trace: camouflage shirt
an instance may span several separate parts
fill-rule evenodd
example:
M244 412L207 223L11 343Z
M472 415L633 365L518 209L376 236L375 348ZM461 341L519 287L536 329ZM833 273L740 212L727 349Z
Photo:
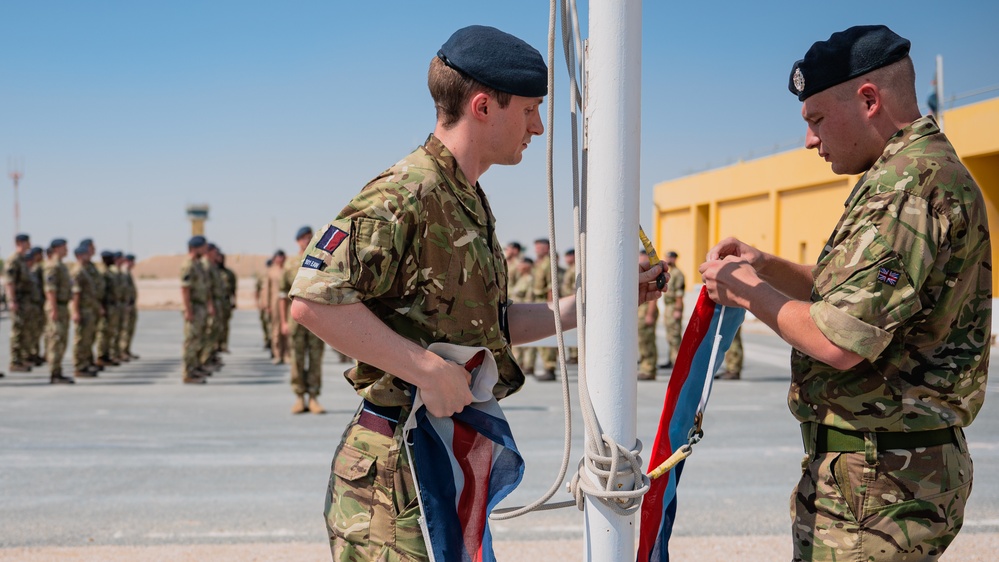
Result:
M333 305L362 302L394 332L425 347L434 341L491 348L501 374L493 394L500 399L522 387L525 378L513 358L499 325L499 304L507 300L507 271L502 248L494 232L494 218L480 186L469 184L453 156L433 134L424 145L374 179L343 209L334 221L315 232L288 296ZM383 406L411 404L409 384L361 362L346 375L361 396Z
M985 205L980 190L932 118L921 117L888 140L883 155L859 181L846 203L846 210L814 268L811 316L823 334L838 346L864 357L861 363L843 372L794 350L792 354L792 380L788 406L799 420L864 431L922 431L970 424L982 406L985 394L990 342L992 285L990 240Z
M46 261L43 271L44 281L44 289L45 293L54 292L57 305L66 305L72 296L72 280L67 267L59 260L53 258ZM49 303L46 298L46 305Z
M206 305L209 295L209 289L207 276L201 265L201 261L188 256L183 263L181 267L181 286L189 288L190 292L190 300L193 305Z
M675 265L669 268L669 279L663 293L663 301L667 308L671 308L675 306L677 298L682 298L685 293L685 276Z
M33 290L32 285L31 273L23 256L19 253L14 253L8 259L5 264L5 273L7 282L13 285L15 301L19 304L30 298L30 295Z
M533 302L546 302L551 301L552 289L550 254L546 256L536 259L531 273L532 279L532 292Z
M97 291L94 280L86 267L77 262L70 265L70 274L72 281L72 292L80 295L79 305L81 312L96 312L99 306Z

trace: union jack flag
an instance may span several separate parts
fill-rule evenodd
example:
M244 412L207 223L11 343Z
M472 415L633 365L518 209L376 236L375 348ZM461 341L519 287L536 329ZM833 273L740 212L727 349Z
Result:
M884 267L880 267L877 279L879 282L886 283L892 286L896 286L900 276L900 273L886 268Z

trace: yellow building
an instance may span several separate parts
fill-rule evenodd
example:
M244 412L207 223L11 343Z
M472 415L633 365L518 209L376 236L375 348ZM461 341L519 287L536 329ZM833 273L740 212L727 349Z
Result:
M722 238L734 236L760 249L799 263L815 263L844 209L844 204L859 176L837 176L814 150L801 148L786 152L657 184L654 188L654 245L663 252L674 250L679 254L678 267L688 275L689 284L701 282L697 269L709 249ZM999 233L999 98L948 110L944 116L944 131L983 191L989 215L990 231ZM999 243L993 243L993 263L998 263Z

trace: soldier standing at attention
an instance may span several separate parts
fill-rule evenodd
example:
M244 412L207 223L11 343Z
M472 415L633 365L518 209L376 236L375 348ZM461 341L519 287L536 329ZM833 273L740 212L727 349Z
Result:
M25 308L29 326L27 347L29 354L29 362L34 365L39 366L45 363L44 354L44 348L39 352L46 325L46 320L44 310L45 297L44 293L43 270L44 251L39 247L33 247L28 260L29 277L31 281L31 292Z
M684 310L685 278L683 274L676 265L677 252L669 251L666 255L665 262L670 273L670 279L663 293L664 315L664 323L666 331L666 340L669 346L669 360L661 366L665 368L672 368L679 349L682 337L682 322Z
M801 114L806 122L806 147L817 151L837 174L863 174L846 201L845 210L815 266L797 265L729 237L714 247L700 269L711 297L718 303L746 308L792 346L789 407L801 424L806 450L802 476L792 498L792 528L795 560L938 560L960 530L974 470L962 428L974 421L986 396L992 309L992 268L988 218L982 193L933 118L919 115L910 43L884 26L857 26L815 43L792 68L788 87L802 103Z
M134 337L137 320L137 290L132 271L135 265L135 256L131 254L126 254L121 269L125 290L125 311L123 315L119 352L125 360L140 359L132 351L131 345Z
M514 241L507 244L504 249L504 253L508 275L507 287L513 287L520 275L518 266L522 258L522 245L518 242Z
M69 271L62 261L67 254L66 240L58 238L52 241L49 249L51 254L43 269L44 286L46 298L45 311L47 320L46 331L46 355L51 375L50 380L51 384L75 383L74 379L63 376L62 363L67 345L70 319L68 305L73 293Z
M226 305L223 311L224 318L222 328L222 333L218 348L220 352L230 353L228 345L229 339L231 321L236 304L236 300L238 285L238 280L236 274L230 269L226 267L226 255L220 251L218 256L219 260L219 271L221 275L225 289Z
M96 377L98 370L92 363L92 349L96 327L99 306L96 289L92 278L86 267L90 250L87 246L82 245L75 249L74 254L76 261L69 267L72 289L72 296L70 310L74 328L74 343L73 347L74 377Z
M533 284L532 272L534 264L534 260L528 257L523 257L516 262L519 270L516 283L508 289L509 297L512 303L528 303L533 302L532 288ZM533 346L518 346L513 349L514 357L518 364L526 375L534 375L534 370L537 358L537 348Z
M308 411L315 414L321 414L326 412L317 400L322 384L322 359L325 343L309 330L290 318L288 310L290 302L287 296L300 266L306 258L305 251L314 235L311 227L303 226L296 232L296 239L300 252L293 258L287 261L280 289L281 302L280 311L281 321L290 341L291 358L291 386L296 395L296 400L292 407L292 414L304 413L307 402Z
M30 353L27 347L27 327L26 304L29 299L32 288L27 256L31 247L29 234L16 234L15 241L15 252L6 260L5 267L7 301L11 319L10 348L10 360L9 371L14 372L30 372L33 364L29 358Z
M637 379L641 381L648 381L655 380L658 358L658 354L655 331L659 313L656 301L651 301L638 306L638 332L639 362ZM650 260L645 250L640 250L639 263L642 268L648 268Z
M416 388L420 389L430 414L443 417L464 409L472 400L467 371L425 349L432 341L490 348L497 363L499 378L493 394L501 399L523 386L525 379L510 351L510 344L536 340L554 334L554 319L546 303L507 305L507 274L503 248L495 234L495 221L478 179L493 164L518 164L531 139L544 131L538 109L547 90L547 70L541 54L521 40L490 27L474 26L456 31L431 61L428 82L438 112L435 130L423 145L363 188L331 223L316 231L291 290L291 317L358 361L346 375L365 401L345 431L334 460L326 504L326 520L334 560L426 560L427 551L419 524L420 513L406 453L402 453L402 430ZM659 297L653 282L661 267L640 274L640 301ZM570 296L561 303L562 321L569 330L575 326L575 298Z
M106 311L104 306L104 302L106 287L106 283L103 274L93 262L92 259L96 253L96 248L91 238L87 238L81 241L80 246L88 248L87 258L85 263L86 269L93 283L97 300L97 306L96 323L94 329L93 334L86 347L88 355L88 364L93 365L99 371L104 370L103 365L98 365L96 359L97 355L95 350L97 335L103 328L103 322L106 316Z
M550 243L548 239L536 239L534 243L536 257L534 267L532 271L532 303L550 303L552 299L552 290L551 267L549 255L550 251ZM537 381L556 381L555 370L558 365L557 348L551 347L542 347L537 350L544 369L542 373L535 376ZM529 369L533 371L535 365L527 365Z
M210 376L210 372L202 368L201 359L205 327L208 315L214 313L208 290L207 276L201 265L207 242L203 236L193 236L188 243L188 255L182 265L180 271L184 321L184 342L183 347L184 369L183 382L189 384L205 384L205 377Z
M206 276L209 298L213 305L213 312L208 314L200 354L200 363L205 370L212 371L217 371L221 369L223 364L217 353L220 338L223 319L223 311L226 306L226 296L221 275L218 268L218 257L219 251L215 243L208 243L206 251L201 260L201 266Z
M268 272L267 290L269 314L271 321L271 345L273 358L272 363L276 365L286 363L289 359L287 336L287 322L282 322L281 313L283 299L280 288L283 280L286 256L283 250L277 250L272 258L272 265Z
M98 357L97 365L101 367L116 366L120 364L111 355L113 338L118 329L118 325L120 321L119 296L120 290L115 263L114 253L105 249L101 254L102 263L97 267L103 282L102 306L105 313L98 325L96 344Z
M562 282L560 286L560 292L561 296L574 295L577 287L576 282L576 277L575 254L574 249L571 248L566 251L565 256L566 267L562 275ZM578 364L578 348L574 346L566 346L567 364Z
M269 310L267 306L265 289L266 281L266 274L272 264L272 260L268 259L265 263L265 270L264 275L258 272L254 273L255 283L255 300L259 312L259 316L263 333L264 349L271 351L269 319Z

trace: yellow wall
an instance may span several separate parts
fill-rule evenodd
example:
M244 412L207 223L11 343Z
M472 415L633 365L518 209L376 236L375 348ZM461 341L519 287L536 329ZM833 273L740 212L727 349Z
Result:
M657 184L654 188L654 240L663 253L672 249L679 253L677 266L686 273L689 285L701 282L697 269L710 247L725 237L734 236L763 250L798 263L814 263L842 213L844 203L859 176L837 176L815 152L802 148ZM999 232L999 134L999 97L948 111L944 117L944 131L982 189L987 204L991 232ZM999 242L993 245L993 263L999 262ZM999 293L999 276L995 277L994 292Z

